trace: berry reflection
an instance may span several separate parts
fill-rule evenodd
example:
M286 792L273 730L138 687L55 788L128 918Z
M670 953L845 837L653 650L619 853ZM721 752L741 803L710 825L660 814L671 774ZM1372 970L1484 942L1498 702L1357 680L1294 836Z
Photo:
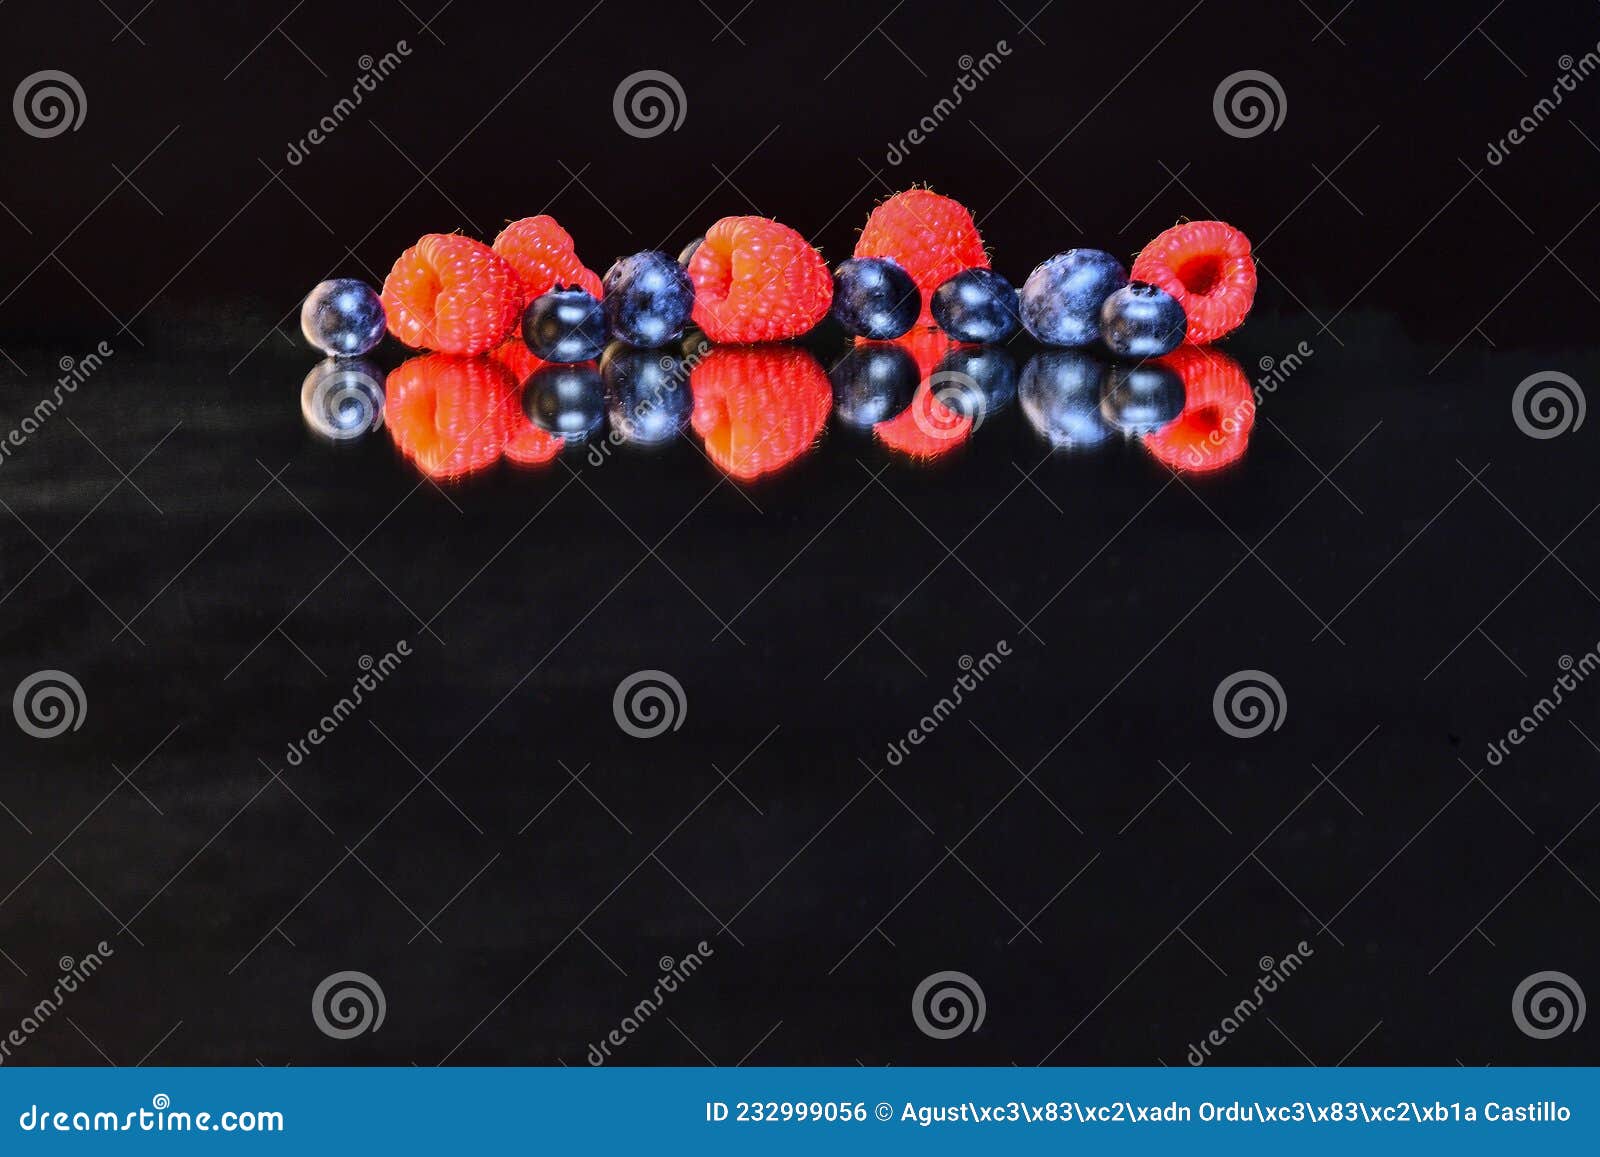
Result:
M817 359L804 349L788 346L715 347L693 369L690 380L693 398L692 427L703 438L706 454L721 470L744 482L782 469L812 448L831 410L832 398L828 378Z
M433 354L411 358L388 375L385 420L398 450L426 475L437 480L457 480L491 467L503 457L520 464L537 464L551 460L562 448L562 440L532 425L522 412L521 389L501 356L472 357Z
M1158 461L1179 472L1207 472L1223 468L1238 460L1245 451L1255 416L1255 399L1249 378L1236 359L1211 347L1185 345L1157 362L1175 371L1184 384L1185 400L1183 411L1174 422L1144 436L1143 445Z

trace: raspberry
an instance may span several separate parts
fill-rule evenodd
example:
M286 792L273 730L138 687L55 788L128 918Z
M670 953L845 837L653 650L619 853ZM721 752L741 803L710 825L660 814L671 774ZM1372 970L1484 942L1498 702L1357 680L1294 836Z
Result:
M521 317L523 285L512 266L486 246L465 236L429 233L398 258L385 281L381 297L391 333L408 346L457 355L477 355L494 348L512 332Z
M506 369L515 388L507 392L506 441L502 452L505 458L520 465L529 466L547 463L557 456L564 447L563 439L536 426L526 416L522 398L532 374L547 363L532 353L521 339L514 337L498 347L488 355L489 359Z
M542 215L519 220L506 226L494 241L492 248L512 265L522 280L525 292L521 303L523 310L536 298L556 286L584 288L599 300L603 295L601 279L577 259L573 239L551 216Z
M1204 472L1219 469L1239 459L1246 449L1255 414L1255 400L1250 381L1239 363L1221 351L1188 344L1154 362L1176 371L1185 385L1185 407L1175 421L1143 437L1143 445L1156 459L1174 470Z
M968 268L988 268L990 263L971 213L957 202L927 189L915 188L896 194L877 206L870 215L854 250L855 257L884 257L894 259L912 276L923 296L918 325L934 325L930 304L932 295L947 279Z
M832 301L833 279L820 254L796 231L772 219L749 216L723 218L713 225L691 259L688 271L697 293L692 319L715 342L740 344L779 341L805 334L827 314Z
M431 478L455 479L487 468L498 460L509 434L507 398L517 395L510 375L500 363L488 358L468 358L436 353L410 359L389 374L386 386L385 420L398 449Z
M549 363L535 355L520 337L512 337L491 351L487 357L497 362L508 371L514 384L521 386L536 371Z
M780 469L810 449L822 428L833 403L828 375L808 351L791 347L768 348L714 349L693 369L690 382L693 395L692 425L704 441L707 455L718 467L739 480L749 481Z
M1131 279L1155 285L1180 301L1188 318L1187 341L1204 345L1238 328L1251 308L1258 282L1249 239L1239 230L1221 221L1191 221L1167 229L1144 247L1132 267Z

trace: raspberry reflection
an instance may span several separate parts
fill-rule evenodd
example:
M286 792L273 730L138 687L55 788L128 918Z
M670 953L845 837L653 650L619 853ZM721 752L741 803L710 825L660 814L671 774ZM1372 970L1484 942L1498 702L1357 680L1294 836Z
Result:
M781 470L812 448L831 410L832 398L828 377L814 356L802 349L786 345L713 348L693 370L690 381L693 398L692 427L702 437L708 457L723 471L742 482Z
M512 406L517 389L507 368L491 358L433 354L411 358L388 375L386 421L397 448L430 478L457 479L490 467L499 459L511 433Z
M1255 399L1249 378L1238 362L1227 354L1210 347L1186 345L1155 361L1175 371L1184 384L1185 402L1182 413L1168 425L1143 437L1143 445L1156 459L1172 469L1184 472L1207 472L1221 469L1238 460L1246 450L1255 415Z

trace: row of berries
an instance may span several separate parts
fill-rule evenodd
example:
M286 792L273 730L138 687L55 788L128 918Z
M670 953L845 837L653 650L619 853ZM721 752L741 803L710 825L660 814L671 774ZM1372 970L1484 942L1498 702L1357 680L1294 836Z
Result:
M324 282L305 300L301 326L310 343L332 356L352 356L371 350L387 330L409 347L473 356L495 349L520 329L528 349L545 361L571 363L595 358L610 339L644 349L677 341L692 320L712 342L743 345L801 337L830 313L848 333L870 340L895 339L917 326L937 325L954 340L975 343L1004 342L1021 328L1046 345L1077 347L1100 343L1117 357L1156 358L1185 342L1207 344L1239 326L1253 303L1257 274L1245 234L1220 221L1188 221L1160 234L1142 250L1130 271L1103 250L1071 249L1038 265L1018 290L991 265L973 217L960 203L923 188L890 197L871 213L851 257L830 273L821 255L798 232L775 220L752 216L722 218L675 259L659 251L643 251L615 262L603 280L580 262L571 236L549 215L512 222L489 247L462 235L428 234L397 259L379 295L353 278Z

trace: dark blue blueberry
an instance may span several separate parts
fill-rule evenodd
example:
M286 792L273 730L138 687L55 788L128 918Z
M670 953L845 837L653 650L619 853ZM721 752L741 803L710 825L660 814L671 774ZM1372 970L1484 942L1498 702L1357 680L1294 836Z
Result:
M666 351L648 351L614 345L608 348L601 364L601 372L608 396L607 412L614 435L635 444L650 445L663 443L675 438L687 423L692 409L692 395L688 383L689 372L682 359Z
M910 353L899 345L888 342L865 342L853 346L829 373L835 400L835 412L846 425L864 430L900 414L910 404L919 382L919 371L915 360Z
M1131 358L1152 358L1170 352L1183 342L1187 327L1186 316L1181 303L1156 286L1141 282L1133 282L1109 296L1101 308L1101 330L1105 345L1114 355Z
M1019 325L1019 294L1007 279L990 269L970 268L959 273L942 284L933 294L930 305L934 319L947 335L958 341L980 343L1002 342L1015 333Z
M907 333L916 322L921 310L921 293L908 273L892 258L850 258L840 264L834 272L833 316L849 334L876 340L892 339Z
M592 364L557 364L541 367L530 376L523 397L525 413L535 425L574 443L586 440L600 428L605 416L604 386L599 370Z
M1025 282L1021 292L1021 323L1035 339L1047 345L1074 347L1092 344L1100 338L1100 308L1110 295L1128 283L1127 269L1109 253L1091 249L1073 249L1054 256L1037 266Z
M677 260L686 269L694 255L704 240L703 236L695 238L685 246L678 255Z
M535 355L546 361L562 363L575 363L596 358L606 344L606 320L600 303L587 291L575 287L554 289L534 299L527 308L522 321L524 341Z
M605 274L603 308L611 337L639 348L656 348L677 341L688 324L694 303L694 287L683 265L664 252L644 251L617 261Z
M930 376L930 387L942 404L977 422L1009 405L1018 392L1018 374L1015 359L1003 348L992 346L979 346L951 350L939 362Z
M385 398L383 369L366 359L330 357L318 363L304 379L301 396L302 415L307 426L317 436L332 442L353 441L380 427L383 422Z
M1106 375L1106 364L1090 354L1073 350L1046 350L1035 354L1024 367L1018 389L1021 408L1030 425L1052 446L1059 449L1086 448L1104 443L1114 430L1103 418L1100 407L1102 383Z
M355 279L335 279L320 282L306 298L301 313L302 332L309 344L330 357L351 357L367 353L381 341L386 331L385 313L378 294L362 281Z
M1155 362L1145 362L1134 365L1119 364L1110 366L1101 402L1101 414L1108 422L1128 436L1141 436L1166 426L1182 413L1185 402L1185 390L1180 376L1168 366Z

